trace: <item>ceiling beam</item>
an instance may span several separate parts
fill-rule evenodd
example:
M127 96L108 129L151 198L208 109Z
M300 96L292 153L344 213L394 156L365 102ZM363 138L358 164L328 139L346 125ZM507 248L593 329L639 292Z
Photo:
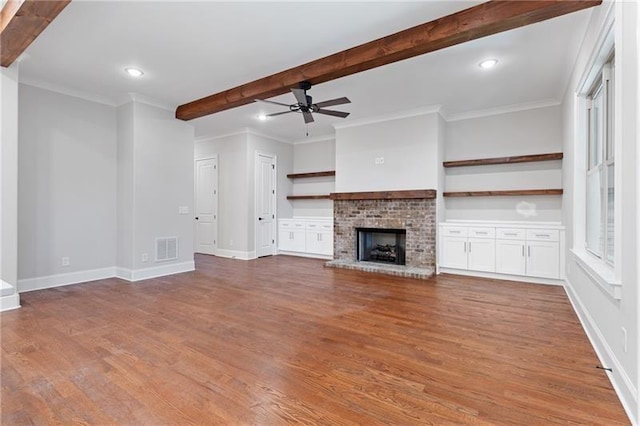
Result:
M493 0L444 17L337 53L210 96L181 105L176 110L176 118L183 120L190 120L251 103L256 99L266 99L286 93L303 81L308 81L314 85L427 53L479 38L524 26L599 5L602 0L566 1L568 0L550 1Z
M0 12L0 66L5 67L10 66L45 29L72 0L48 0L44 1L32 0L8 0Z

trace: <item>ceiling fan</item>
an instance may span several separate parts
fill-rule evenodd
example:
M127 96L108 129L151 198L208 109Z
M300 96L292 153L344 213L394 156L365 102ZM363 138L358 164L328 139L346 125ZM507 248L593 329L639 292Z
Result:
M350 103L349 99L345 97L314 103L311 96L306 93L312 87L311 83L304 81L299 84L299 88L292 88L291 90L298 103L288 105L283 103L266 100L255 99L256 102L261 102L284 106L290 110L266 115L266 117L271 117L294 112L302 113L305 123L315 122L312 113L328 115L342 118L346 118L350 113L346 112L324 109L325 107Z

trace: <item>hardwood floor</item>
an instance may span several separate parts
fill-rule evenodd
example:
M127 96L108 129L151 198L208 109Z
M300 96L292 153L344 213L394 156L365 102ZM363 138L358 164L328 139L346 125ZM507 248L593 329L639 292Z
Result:
M628 420L603 370L596 369L597 359L562 288L446 275L427 281L393 277L323 267L323 261L282 256L271 257L249 262L197 255L197 271L133 284L114 279L21 294L23 308L1 314L2 372L1 421L3 425L40 424L280 424L479 424L629 424Z

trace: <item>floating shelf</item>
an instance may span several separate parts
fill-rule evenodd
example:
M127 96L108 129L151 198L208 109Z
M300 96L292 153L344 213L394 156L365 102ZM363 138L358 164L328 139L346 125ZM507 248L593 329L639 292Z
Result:
M563 194L563 189L533 189L529 190L503 190L481 191L471 191L449 192L443 192L443 197L460 197L489 196L515 196L538 195L559 195Z
M311 173L299 173L287 174L287 178L293 179L302 178L312 178L316 177L335 176L336 173L334 169L333 171L309 172Z
M552 153L530 155L516 156L479 159L475 159L443 162L443 166L446 168L452 167L473 166L485 165L508 164L516 163L535 162L556 160L560 160L564 157L562 152Z
M299 200L324 199L330 199L330 195L328 194L324 194L322 195L291 195L287 196L288 201L289 200Z

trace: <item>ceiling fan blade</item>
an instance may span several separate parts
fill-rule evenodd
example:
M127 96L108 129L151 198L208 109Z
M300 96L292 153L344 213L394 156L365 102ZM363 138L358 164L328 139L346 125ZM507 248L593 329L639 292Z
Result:
M344 118L351 114L347 112L323 109L319 109L318 111L314 111L320 114L328 115L333 116Z
M324 108L322 107L332 106L350 103L349 99L345 97L341 97L343 98L338 98L331 100L324 101L314 104L319 108Z
M289 110L287 111L279 112L266 115L266 117L271 117L285 114L293 112L294 111Z
M315 122L314 121L314 119L311 113L309 112L302 112L304 119L305 123Z
M307 105L307 101L305 92L303 89L293 88L291 90L299 104L306 105Z
M256 102L260 102L273 104L283 106L289 107L289 104L286 104L278 102L266 100L258 99L253 100Z

